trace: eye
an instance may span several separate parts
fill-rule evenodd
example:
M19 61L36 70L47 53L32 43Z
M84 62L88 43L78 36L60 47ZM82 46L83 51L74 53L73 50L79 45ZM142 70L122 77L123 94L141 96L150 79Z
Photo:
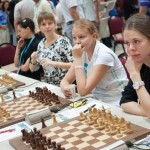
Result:
M133 42L134 44L138 44L142 41L137 40L134 40Z
M79 35L79 39L83 39L87 36L82 35L80 37Z
M128 47L130 43L126 41L125 40L125 43Z

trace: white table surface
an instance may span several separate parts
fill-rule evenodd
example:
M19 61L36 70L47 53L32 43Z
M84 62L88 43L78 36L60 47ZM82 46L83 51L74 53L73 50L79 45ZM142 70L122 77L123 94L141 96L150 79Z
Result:
M97 101L100 103L104 105L108 105L113 115L117 115L119 117L123 117L127 120L133 122L133 123L149 129L150 129L150 121L145 117L137 116L125 113L124 113L120 107L115 106L111 104L107 104L100 101ZM18 80L26 83L27 84L23 87L25 88L17 88L22 90L22 92L29 90L37 86L39 86L43 85L48 86L49 89L53 92L62 97L64 97L64 96L59 87L58 87L41 82L40 82L36 80L19 75L14 75L13 77ZM14 148L10 145L8 141L3 141L5 142L0 142L0 149L3 148L3 150L14 150ZM0 69L0 75L1 75L6 72L6 73L10 73L10 75L12 75L11 73L2 69ZM33 126L33 127L37 127L39 130L41 127L41 123L39 123L34 125ZM45 122L47 125L51 125L52 123L51 119L50 119ZM89 102L94 100L90 98L89 97ZM18 92L20 92L19 90ZM17 91L16 92L17 94Z

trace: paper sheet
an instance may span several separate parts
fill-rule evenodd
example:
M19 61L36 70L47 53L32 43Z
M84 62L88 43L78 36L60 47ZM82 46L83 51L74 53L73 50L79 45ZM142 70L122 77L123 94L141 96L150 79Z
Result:
M30 132L32 130L32 126L29 125L25 122L21 122L16 124L0 129L0 142L11 139L15 137L20 136L22 134L21 131L22 129L26 129Z

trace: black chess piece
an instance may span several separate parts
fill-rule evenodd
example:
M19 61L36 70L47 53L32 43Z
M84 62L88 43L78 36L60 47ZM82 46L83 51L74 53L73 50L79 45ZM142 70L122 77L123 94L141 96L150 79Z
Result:
M14 89L13 91L13 96L14 100L17 99Z
M46 125L43 117L41 117L42 127L43 128L48 127Z

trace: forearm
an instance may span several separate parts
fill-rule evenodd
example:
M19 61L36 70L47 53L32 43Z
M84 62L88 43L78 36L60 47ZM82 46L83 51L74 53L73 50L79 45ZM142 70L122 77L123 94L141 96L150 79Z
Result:
M132 101L133 102L124 103L121 105L122 109L126 112L132 114L142 116L146 116L146 115L143 109L140 104L137 103Z
M58 68L66 69L67 70L71 67L72 63L70 62L64 63L66 62L59 62L53 61L49 64L52 66Z
M20 55L20 50L17 46L16 49L16 50L14 58L14 63L17 68L19 65L19 60L20 62L19 58L20 59L19 53Z
M29 63L29 68L31 71L32 72L37 71L40 67L37 63L36 59L34 59L31 57L30 56Z
M29 62L30 64L29 60L30 62L29 57L26 62L24 63L26 64L21 65L20 69L22 70L20 71L27 72L29 69Z
M80 95L83 96L89 94L90 90L88 90L86 83L86 77L84 73L84 68L82 66L82 60L77 60L79 61L74 61L75 69L76 83L77 81L77 88Z
M137 93L140 104L140 107L144 110L145 114L149 119L150 117L150 106L149 99L150 101L150 96L148 92L145 87L146 86L141 86L140 88L136 90L136 94ZM142 80L140 74L133 74L135 75L131 76L132 81L134 82L132 83L138 82Z
M70 7L70 11L72 18L73 16L74 21L78 20L79 19L80 19L78 12L76 11L76 7L72 7L71 9Z

